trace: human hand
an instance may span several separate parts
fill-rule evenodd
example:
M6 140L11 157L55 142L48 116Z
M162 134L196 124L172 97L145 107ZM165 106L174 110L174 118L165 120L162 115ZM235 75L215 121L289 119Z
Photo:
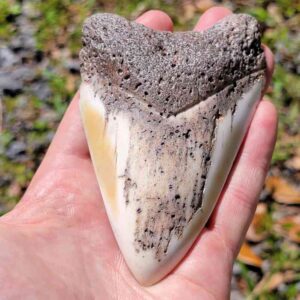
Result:
M68 109L42 163L24 196L15 209L0 219L0 277L1 295L3 299L149 299L225 299L229 297L232 266L253 215L268 167L275 141L277 119L275 110L272 104L266 101L261 101L255 115L226 185L210 220L182 262L162 281L151 287L140 286L132 276L125 263L112 233L101 198L80 119L77 94ZM157 30L172 30L172 22L168 16L158 11L150 11L136 21ZM206 12L197 23L195 30L204 30L231 12L224 8L213 8ZM270 81L273 65L272 53L265 47L268 66L267 75Z

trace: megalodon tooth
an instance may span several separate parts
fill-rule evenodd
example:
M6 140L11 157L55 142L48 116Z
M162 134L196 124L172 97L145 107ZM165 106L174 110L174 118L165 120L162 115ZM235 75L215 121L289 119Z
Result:
M253 17L243 14L231 14L204 32L159 32L112 14L95 14L86 20L83 27L83 47L80 53L82 82L80 90L80 106L82 119L93 163L107 213L116 239L129 268L141 284L150 285L160 280L176 266L186 253L205 225L217 201L246 132L264 87L266 62L260 41L261 35L258 23Z

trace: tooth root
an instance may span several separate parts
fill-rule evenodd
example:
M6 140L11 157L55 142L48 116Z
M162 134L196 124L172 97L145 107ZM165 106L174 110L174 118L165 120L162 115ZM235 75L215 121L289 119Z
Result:
M113 15L96 15L88 19L84 28L85 46L81 52L83 82L80 89L80 105L82 119L93 163L108 216L118 244L131 271L141 284L150 285L160 280L176 266L186 253L208 220L222 189L253 114L264 83L264 56L258 46L260 42L257 24L251 17L243 15L229 17L205 33L175 34L156 32ZM215 73L209 68L214 65Z

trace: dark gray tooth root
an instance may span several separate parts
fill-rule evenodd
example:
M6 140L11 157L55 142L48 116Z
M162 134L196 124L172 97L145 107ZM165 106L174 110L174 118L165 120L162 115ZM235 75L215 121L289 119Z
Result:
M232 14L204 32L159 32L112 14L96 14L87 19L83 27L83 47L80 52L82 83L81 95L82 117L93 161L109 218L120 247L131 270L142 283L150 284L160 279L178 263L206 222L217 200L248 126L264 83L266 63L262 47L259 25L253 17L243 14ZM98 117L93 117L85 107L90 107L98 113ZM95 126L99 116L100 127ZM95 141L99 136L100 144ZM105 161L105 155L110 158Z
M97 89L97 81L101 78L106 86L113 85L119 87L137 96L139 99L165 115L176 114L204 100L246 76L265 68L264 54L260 42L261 35L257 21L253 17L244 14L236 15L230 15L205 32L179 32L175 33L154 31L142 25L111 14L96 14L87 19L83 28L83 42L84 46L80 53L80 57L82 64L81 73L84 81L96 80L95 89Z

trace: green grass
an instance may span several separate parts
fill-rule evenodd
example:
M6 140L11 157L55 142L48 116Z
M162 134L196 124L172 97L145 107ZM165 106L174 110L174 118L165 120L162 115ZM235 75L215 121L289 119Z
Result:
M0 3L0 39L4 40L5 41L9 40L12 35L14 35L15 31L14 20L21 12L21 8L20 4L16 1L11 0L9 1L5 1L1 0Z

